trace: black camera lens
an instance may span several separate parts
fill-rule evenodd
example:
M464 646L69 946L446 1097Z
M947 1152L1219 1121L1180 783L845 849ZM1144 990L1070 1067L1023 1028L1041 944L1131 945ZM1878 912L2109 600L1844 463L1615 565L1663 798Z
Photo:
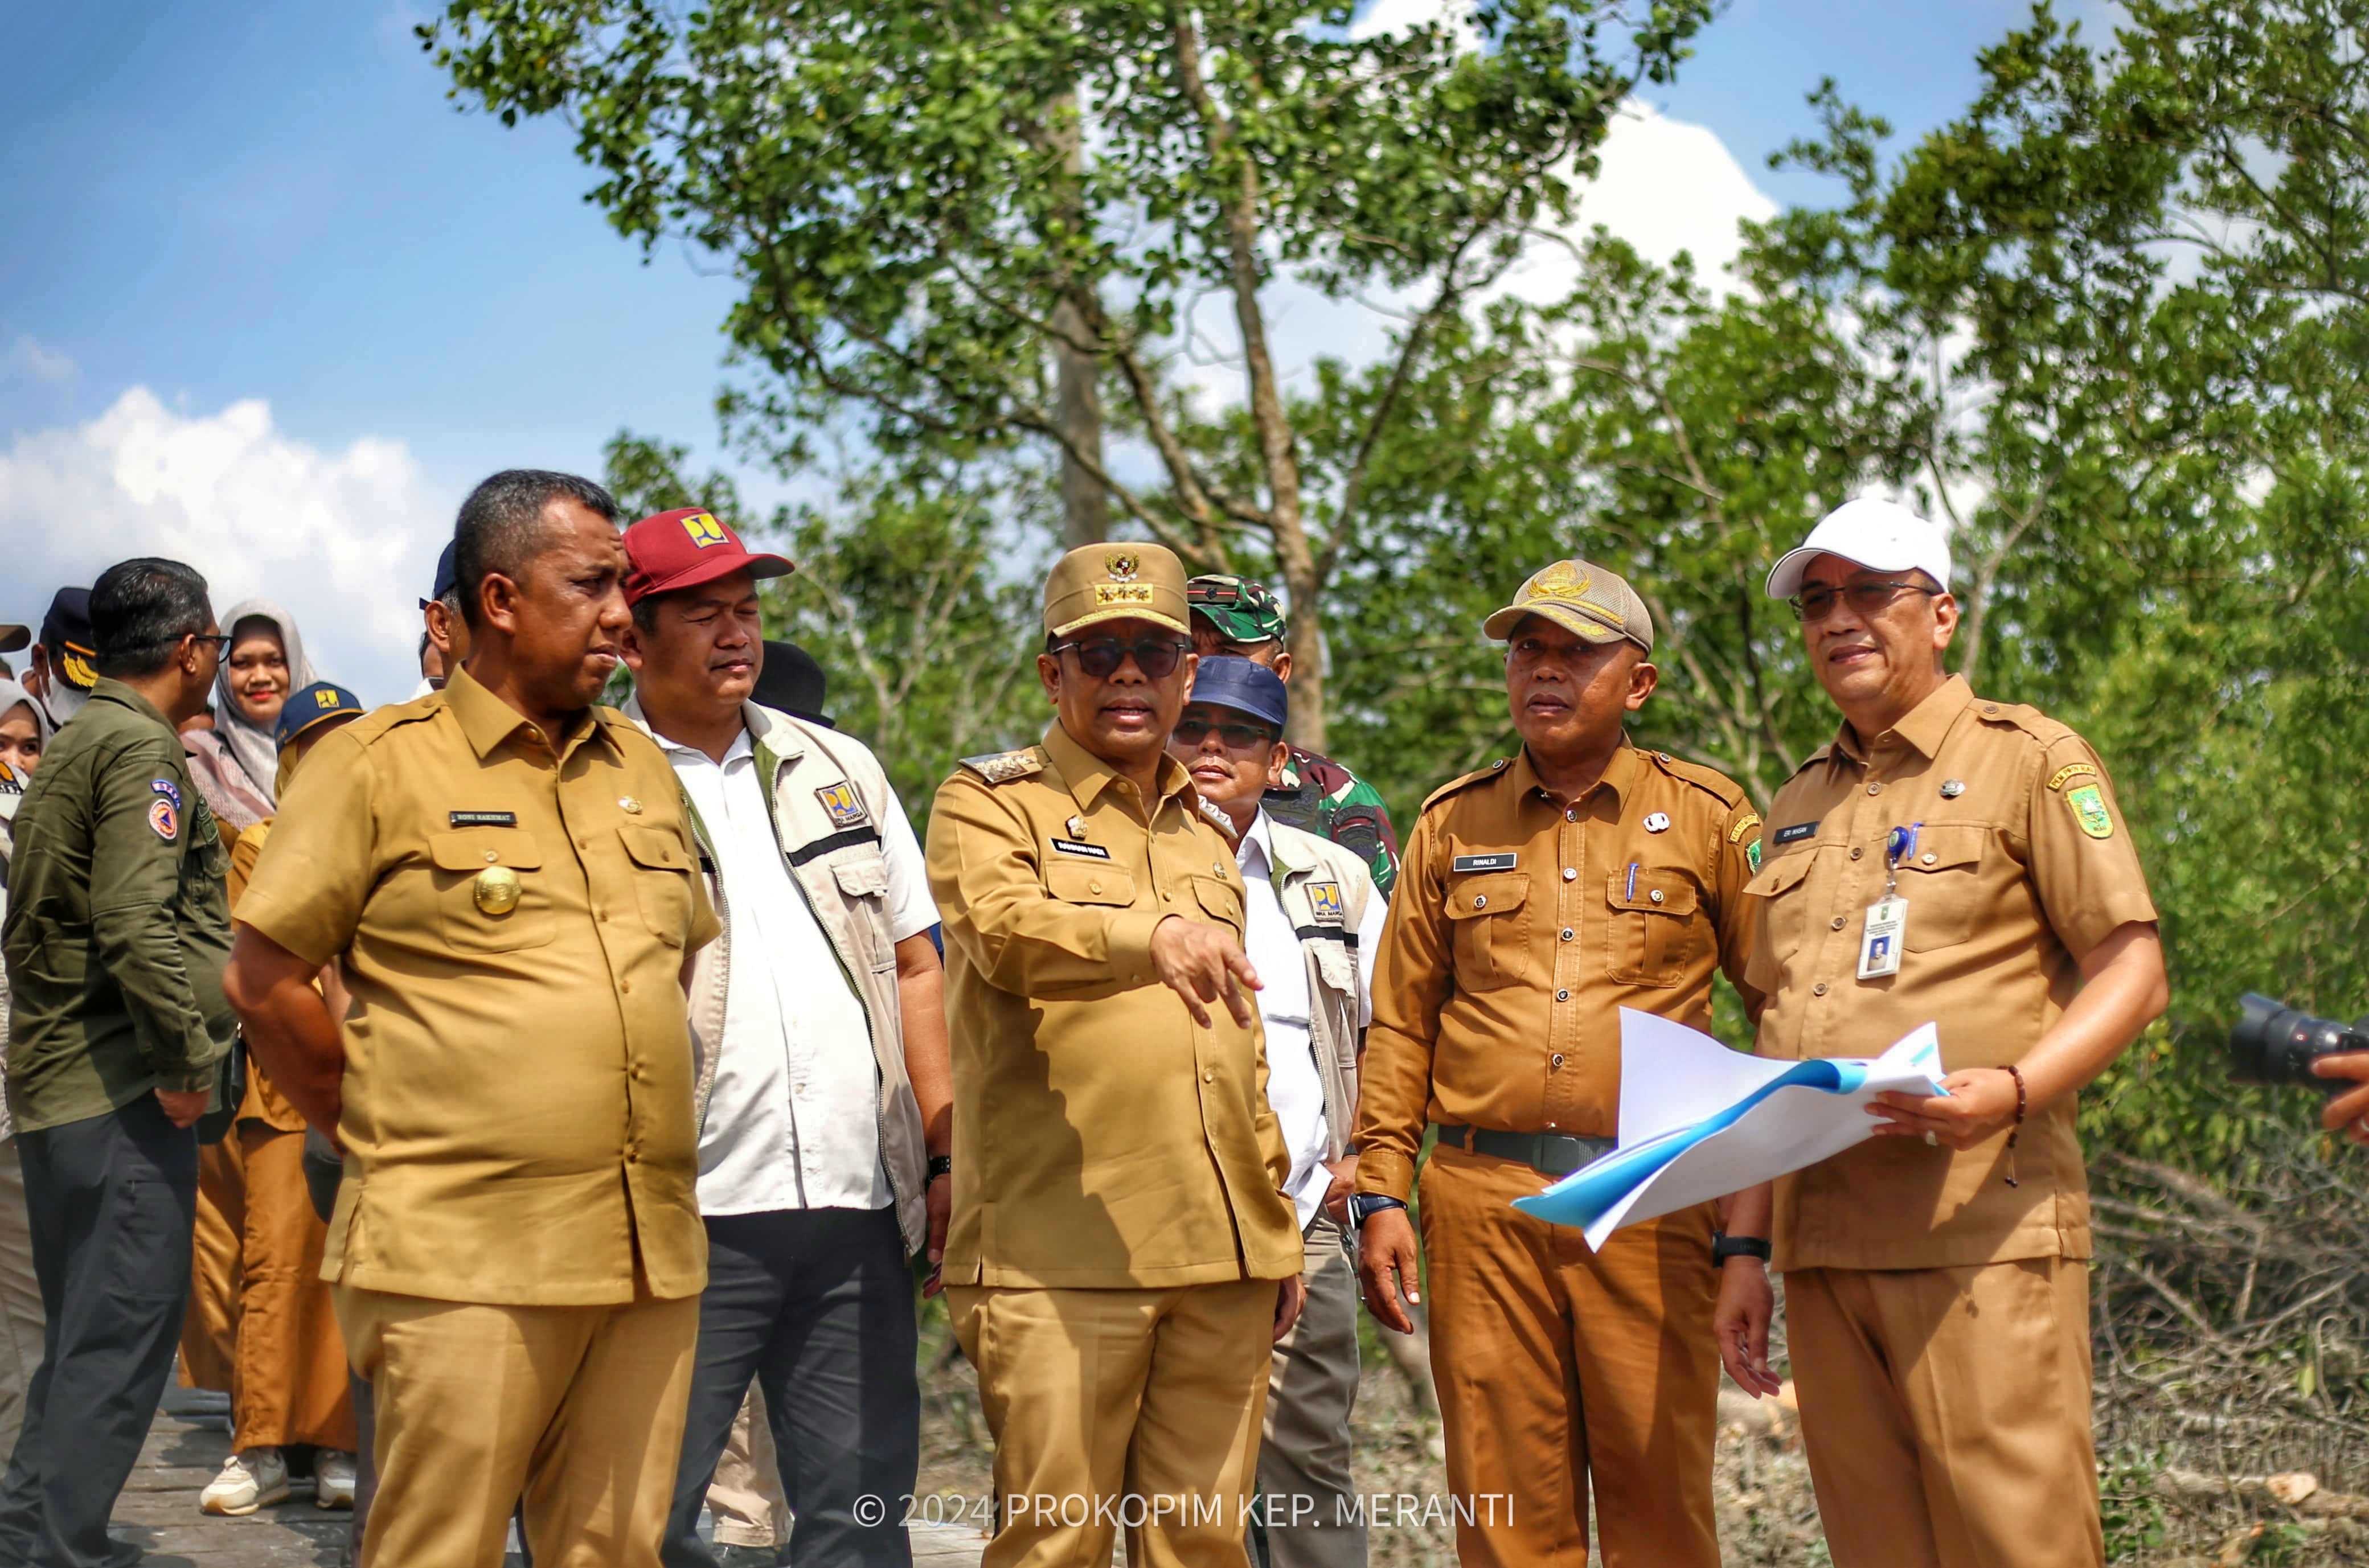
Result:
M2254 992L2241 996L2241 1016L2231 1031L2229 1042L2233 1077L2238 1081L2277 1084L2306 1084L2330 1093L2352 1085L2351 1081L2321 1079L2312 1072L2312 1064L2321 1056L2369 1049L2369 1037L2354 1027L2308 1014Z

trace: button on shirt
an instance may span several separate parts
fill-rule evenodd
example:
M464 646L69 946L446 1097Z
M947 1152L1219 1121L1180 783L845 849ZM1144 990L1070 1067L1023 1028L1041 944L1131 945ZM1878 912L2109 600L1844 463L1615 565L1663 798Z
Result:
M1269 1071L1267 1093L1293 1165L1283 1190L1293 1201L1303 1230L1319 1212L1331 1178L1323 1167L1330 1142L1323 1089L1310 1038L1310 1001L1303 946L1276 890L1268 818L1262 808L1236 852L1244 887L1248 930L1244 949L1265 987L1256 996L1265 1030ZM1377 892L1368 896L1357 933L1360 1028L1371 1022L1370 956L1378 949L1387 905Z
M658 738L719 858L729 933L724 1036L699 1149L699 1201L704 1215L729 1215L807 1208L887 1207L894 1196L880 1159L878 1070L863 1005L783 857L750 734L742 730L719 765L701 751ZM892 936L897 942L926 931L937 921L921 852L909 823L892 798L881 825Z
M346 1023L342 1123L348 1173L330 1227L322 1276L354 1287L438 1299L509 1305L582 1306L694 1296L705 1284L705 1235L696 1206L692 1050L681 978L686 955L718 933L673 778L659 750L613 709L594 708L553 749L540 730L463 670L438 695L377 710L329 735L296 772L236 917L313 966L338 956L354 1002ZM516 876L516 903L477 897L489 868Z

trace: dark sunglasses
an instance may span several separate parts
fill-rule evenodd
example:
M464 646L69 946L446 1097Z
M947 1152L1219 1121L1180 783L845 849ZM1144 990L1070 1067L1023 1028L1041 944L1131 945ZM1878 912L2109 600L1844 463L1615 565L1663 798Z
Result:
M1198 747L1214 729L1225 746L1231 750L1247 750L1271 746L1277 736L1271 728L1262 726L1230 722L1214 724L1198 718L1184 718L1177 724L1173 732L1173 738L1188 746Z
M1833 612L1838 600L1846 601L1856 613L1871 616L1880 612L1902 593L1915 592L1935 597L1944 590L1906 581L1871 581L1848 585L1840 589L1825 586L1811 587L1787 601L1797 620L1806 624L1821 621Z
M1191 650L1191 643L1173 638L1145 638L1130 643L1107 638L1059 644L1055 651L1075 653L1080 670L1088 677L1098 680L1110 678L1130 656L1146 680L1163 680L1174 672L1184 654Z

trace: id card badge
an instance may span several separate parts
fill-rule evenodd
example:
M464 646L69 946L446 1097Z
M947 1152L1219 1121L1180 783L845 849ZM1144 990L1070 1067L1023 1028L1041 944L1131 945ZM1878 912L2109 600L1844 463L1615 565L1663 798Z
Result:
M1901 945L1905 931L1906 900L1889 894L1867 909L1858 970L1859 979L1880 978L1897 974L1901 961Z

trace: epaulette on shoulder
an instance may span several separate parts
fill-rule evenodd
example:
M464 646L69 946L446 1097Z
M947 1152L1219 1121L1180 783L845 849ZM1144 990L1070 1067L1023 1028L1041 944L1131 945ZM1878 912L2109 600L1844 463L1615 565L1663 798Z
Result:
M1497 776L1509 765L1509 759L1501 759L1488 767L1467 773L1442 785L1425 799L1419 812L1427 811L1436 804L1480 781Z
M2029 735L2043 751L2064 740L2078 738L2077 731L2028 704L1997 702L1977 697L1971 700L1977 718L1983 722L2014 727Z
M360 744L369 745L408 724L424 721L435 712L441 697L441 692L432 692L400 703L385 704L371 710L359 718L340 727L339 733L351 733Z
M1743 786L1728 776L1710 767L1680 760L1665 751L1648 753L1654 764L1665 774L1711 795L1725 807L1732 808L1745 802L1747 795Z
M959 763L990 785L999 785L1031 776L1042 771L1049 761L1042 746L963 758Z

